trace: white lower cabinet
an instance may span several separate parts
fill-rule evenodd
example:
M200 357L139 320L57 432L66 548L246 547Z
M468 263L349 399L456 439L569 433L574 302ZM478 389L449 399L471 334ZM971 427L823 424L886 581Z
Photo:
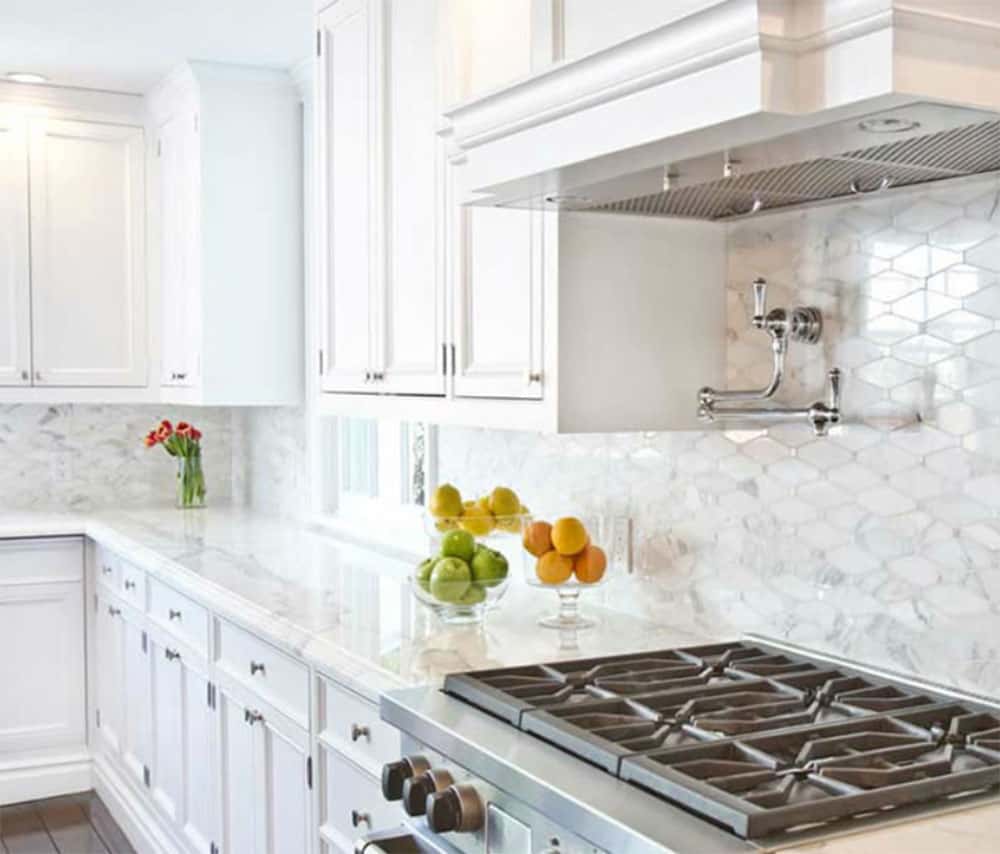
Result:
M224 687L219 689L219 748L222 789L222 836L221 849L224 854L297 854L310 850L313 834L310 829L311 776L310 739L309 732L286 720L277 712L239 689Z
M123 623L120 618L121 607L103 591L96 594L95 635L95 646L96 710L98 750L106 755L117 755L122 745L121 730L124 716L123 665Z
M83 552L80 538L0 540L0 804L42 796L53 789L67 793L87 777L86 717L83 637Z
M122 641L123 649L122 666L123 718L121 728L121 745L122 761L127 772L138 785L150 786L150 766L152 710L150 700L150 672L147 635L143 626L142 617L123 604L119 606L122 625Z

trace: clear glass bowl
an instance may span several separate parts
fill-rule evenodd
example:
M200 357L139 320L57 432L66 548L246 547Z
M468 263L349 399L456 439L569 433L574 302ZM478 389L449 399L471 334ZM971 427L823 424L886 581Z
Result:
M435 517L429 514L424 514L424 528L430 540L439 542L442 536L450 530L461 529L466 530L474 536L477 541L487 540L491 541L514 537L520 538L525 519L531 519L530 515L521 514L517 515L497 517Z
M613 570L612 553L615 540L616 518L607 516L575 516L583 524L588 538L586 547L574 555L560 555L552 547L547 554L535 555L548 543L551 547L551 537L546 541L543 528L532 528L537 523L545 524L547 520L525 517L522 523L522 561L524 577L528 584L541 589L554 590L559 596L558 612L539 618L539 624L547 628L562 629L578 629L592 627L597 621L580 614L579 601L582 592L596 589L606 584ZM527 550L530 543L532 551Z
M488 611L496 607L505 594L510 584L511 571L520 559L520 533L523 516L509 517L502 520L502 525L477 520L471 525L460 525L458 519L441 520L426 516L425 523L429 541L428 548L429 560L439 558L444 537L452 530L464 530L472 536L477 550L484 549L500 557L485 557L482 564L476 557L466 563L469 571L468 578L461 571L454 581L433 577L433 571L421 564L414 568L411 578L414 596L431 610L443 621L450 624L467 624L481 622ZM500 576L500 567L505 567L504 575Z

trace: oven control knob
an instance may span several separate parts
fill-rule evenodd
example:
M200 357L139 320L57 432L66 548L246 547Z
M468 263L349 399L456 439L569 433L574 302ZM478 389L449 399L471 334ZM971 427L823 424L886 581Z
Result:
M407 779L403 782L402 799L405 812L412 817L423 816L425 813L428 796L446 789L453 784L454 780L448 771L441 769L430 769Z
M396 762L389 763L383 766L381 780L383 797L390 801L399 801L403 796L403 789L405 781L428 770L430 766L426 758L422 756L416 755L405 757Z
M485 813L482 801L476 789L470 785L452 785L446 789L428 796L426 808L428 826L436 833L455 832L476 832L484 826Z

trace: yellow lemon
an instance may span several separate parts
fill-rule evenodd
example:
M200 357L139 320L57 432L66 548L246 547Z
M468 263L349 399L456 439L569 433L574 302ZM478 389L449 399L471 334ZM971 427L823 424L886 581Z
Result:
M429 508L432 515L437 518L456 517L462 515L463 507L460 491L449 482L438 486L431 497Z
M475 536L485 536L493 530L496 523L493 515L485 504L478 502L467 502L458 521L459 527Z
M578 554L589 544L589 538L587 532L582 522L574 517L565 517L557 520L553 526L551 536L554 547L561 555L570 556Z

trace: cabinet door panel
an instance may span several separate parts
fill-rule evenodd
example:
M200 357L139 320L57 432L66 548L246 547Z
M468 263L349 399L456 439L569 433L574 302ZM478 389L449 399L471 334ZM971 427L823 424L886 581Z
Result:
M532 376L542 369L542 214L536 211L477 209L456 211L459 224L456 237L458 256L455 307L455 332L456 356L454 388L456 396L537 399L542 397L542 383Z
M284 732L269 722L262 722L263 730L266 768L267 854L299 854L308 850L310 837L309 816L310 792L307 785L306 767L308 754L308 734L304 731Z
M29 254L28 229L28 159L27 136L22 120L0 118L0 385L29 385L31 366Z
M91 123L37 119L31 123L30 162L32 306L35 384L59 386L143 386L146 382L143 149L141 128Z
M183 833L196 851L208 850L211 843L217 836L219 813L218 787L214 776L215 758L213 728L215 724L214 711L207 703L208 681L204 674L186 664L182 669L183 686L183 778L182 795Z
M98 601L98 612L96 618L97 692L100 716L99 737L106 753L118 754L122 747L121 727L124 715L123 648L123 623L120 616L120 608L102 596Z
M443 395L445 391L444 365L443 268L439 230L443 213L439 179L443 170L443 152L438 135L438 79L437 65L438 25L436 0L394 0L383 7L386 11L384 52L387 58L385 111L387 116L385 245L386 271L378 309L378 371L384 375L380 392Z
M257 845L257 820L258 814L255 758L256 742L254 729L245 719L245 707L223 691L219 691L219 749L222 802L222 827L223 839L221 849L224 854L262 854Z
M167 652L169 648L158 644L152 644L150 650L150 665L152 673L152 696L153 718L152 786L154 798L169 820L176 825L180 820L180 811L183 797L183 665L179 659L168 657ZM172 656L175 650L169 650Z
M21 751L83 745L86 741L84 682L82 585L78 583L23 583L0 587L0 685L5 686L0 704L0 755Z
M161 384L175 386L196 385L201 321L199 294L200 278L198 244L200 206L198 202L198 143L194 113L188 110L181 110L160 126L157 147L159 159L161 306L162 327L161 356Z
M140 783L146 784L147 769L150 765L151 708L150 697L151 689L147 634L138 623L125 614L123 609L123 665L122 674L124 693L124 716L122 724L122 756L126 770Z
M320 62L320 132L324 242L326 249L321 260L322 336L325 357L321 386L324 391L376 391L365 379L371 368L373 240L372 206L374 177L372 144L378 139L377 129L372 127L374 117L372 60L369 47L369 14L365 0L342 0L320 15L319 22L323 47Z

